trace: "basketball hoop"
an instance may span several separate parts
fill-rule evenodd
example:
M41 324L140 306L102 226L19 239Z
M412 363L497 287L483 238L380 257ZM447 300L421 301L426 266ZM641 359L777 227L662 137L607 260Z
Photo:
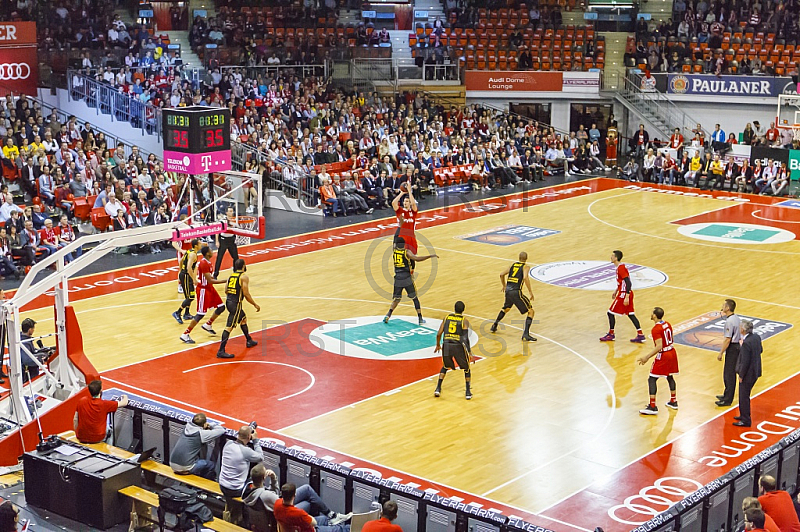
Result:
M258 218L253 216L238 216L236 219L237 228L243 230L254 232L258 231ZM236 233L234 228L231 228L235 235L235 242L237 246L247 245L251 243L251 236L244 235Z

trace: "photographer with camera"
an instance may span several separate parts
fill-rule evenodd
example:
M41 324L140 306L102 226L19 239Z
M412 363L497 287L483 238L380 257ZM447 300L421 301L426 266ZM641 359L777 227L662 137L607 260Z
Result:
M238 432L236 441L227 441L222 451L221 468L219 476L219 484L227 505L231 510L231 522L237 523L243 516L246 520L247 515L241 516L241 504L235 504L233 500L238 497L243 497L247 486L249 473L252 465L263 462L263 457L256 433L256 423L252 421L250 425L241 427Z

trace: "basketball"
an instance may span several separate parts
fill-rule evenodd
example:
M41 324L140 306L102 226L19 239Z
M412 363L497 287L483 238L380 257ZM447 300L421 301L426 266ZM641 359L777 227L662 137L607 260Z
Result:
M401 192L408 192L408 184L407 182L403 182L402 184L401 182L400 188Z

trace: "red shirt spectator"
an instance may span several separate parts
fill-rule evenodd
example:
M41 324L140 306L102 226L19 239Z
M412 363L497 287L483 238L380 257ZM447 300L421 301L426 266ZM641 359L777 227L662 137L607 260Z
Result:
M766 139L771 143L773 143L780 138L780 131L772 124L771 128L767 130L766 135Z
M759 481L760 491L760 495L758 499L765 513L772 517L775 522L782 532L800 532L800 521L794 507L794 504L788 492L781 490L777 490L777 485L776 481L772 476L762 476Z
M78 440L83 443L98 443L104 441L106 437L107 423L106 416L110 413L116 412L119 407L125 407L128 403L128 398L124 395L117 401L102 400L102 385L100 380L94 380L88 386L90 397L85 396L78 400L73 423Z
M396 519L398 510L396 501L389 500L383 504L381 518L377 520L370 521L364 524L362 528L362 532L403 532L401 526L392 524L392 520Z
M315 532L314 521L312 517L305 511L296 507L291 504L285 504L283 499L279 498L275 503L273 513L275 518L286 530L286 532Z

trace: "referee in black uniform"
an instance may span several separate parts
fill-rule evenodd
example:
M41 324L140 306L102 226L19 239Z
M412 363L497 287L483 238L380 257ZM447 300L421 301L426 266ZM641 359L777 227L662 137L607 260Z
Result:
M217 254L213 276L216 280L220 271L224 253L227 251L230 255L234 263L239 258L235 235L227 231L217 235L216 240L217 250ZM234 213L234 209L228 206L226 213L227 227L238 227Z
M469 401L472 397L470 386L471 382L471 376L470 363L471 353L468 334L469 330L469 322L463 315L465 304L461 301L457 301L454 308L455 313L450 314L443 320L437 333L435 353L442 350L440 342L444 335L444 341L442 354L443 365L440 371L437 385L434 394L435 398L440 396L442 383L448 370L456 370L455 363L464 371L466 388L464 397Z
M526 264L527 258L527 252L520 252L518 261L512 264L511 267L501 273L500 276L505 296L505 302L494 323L491 328L492 333L496 332L499 323L513 306L517 307L521 314L527 314L524 330L522 337L522 341L536 341L536 338L530 336L530 327L532 323L534 312L532 305L533 295L529 278L529 268ZM522 293L522 287L523 283L528 290L530 299Z
M724 359L723 379L724 385L724 391L722 395L716 395L717 401L715 404L722 407L732 405L736 392L737 375L736 368L739 357L741 334L740 330L741 320L739 316L735 314L736 302L731 299L726 299L723 304L721 311L725 318L724 334L723 343L717 358L720 362Z

